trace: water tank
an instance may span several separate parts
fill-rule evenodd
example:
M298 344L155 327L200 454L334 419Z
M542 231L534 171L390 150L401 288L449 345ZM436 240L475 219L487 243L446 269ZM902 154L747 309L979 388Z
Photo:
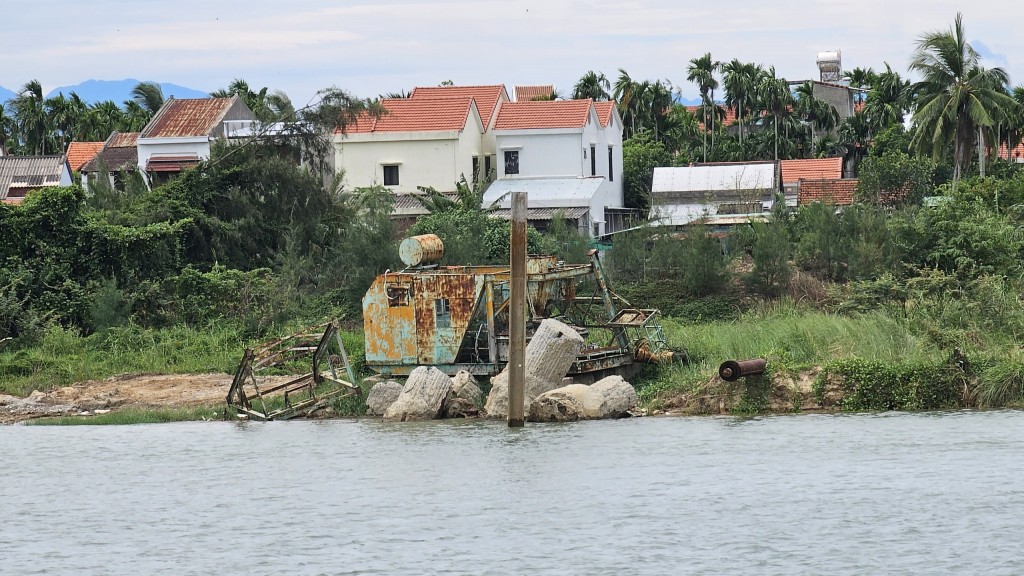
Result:
M399 246L399 256L403 263L408 266L417 266L439 262L444 254L444 246L442 241L437 235L431 234L425 234L404 239Z
M841 50L819 52L817 56L817 62L820 74L820 80L823 82L840 82L842 75Z

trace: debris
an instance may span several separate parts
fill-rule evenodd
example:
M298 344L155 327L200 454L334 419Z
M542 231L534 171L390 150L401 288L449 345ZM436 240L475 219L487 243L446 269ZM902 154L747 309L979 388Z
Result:
M437 419L440 415L445 401L452 389L452 383L451 378L436 368L422 366L413 370L395 402L390 405L384 414L384 421L408 421Z

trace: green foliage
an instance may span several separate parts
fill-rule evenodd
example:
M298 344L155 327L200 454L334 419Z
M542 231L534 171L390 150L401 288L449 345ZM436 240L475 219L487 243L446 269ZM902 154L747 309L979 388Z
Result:
M747 278L748 284L756 291L766 296L776 296L788 287L791 274L789 259L792 247L788 232L788 219L785 215L784 208L780 208L782 201L777 201L770 220L766 222L752 222L751 227L752 231L751 254L754 266Z
M891 150L880 156L870 156L864 159L860 167L859 180L855 194L856 201L865 203L889 206L919 205L924 197L931 193L934 174L934 166L929 160L912 157L898 150Z
M654 167L672 166L672 156L663 143L653 140L645 133L640 133L623 142L623 172L622 176L624 191L624 203L627 208L636 208L645 213L650 208L653 171Z
M95 331L103 331L109 328L122 325L128 321L130 309L130 304L123 291L119 289L115 279L111 278L97 285L92 297L92 302L89 308L88 315L89 327Z
M202 421L219 420L224 418L224 408L220 406L162 409L146 409L130 408L118 409L109 413L84 416L70 416L42 418L29 421L28 425L51 426L104 425L125 425L166 423L186 421Z
M814 385L814 392L822 403L827 405L830 401L830 395L838 391L837 399L841 408L850 411L877 410L925 410L957 407L961 404L963 388L963 374L957 369L948 365L928 363L890 363L855 358L835 361L826 365Z
M471 265L504 264L509 263L510 222L490 216L481 210L469 210L461 208L455 208L420 218L409 231L409 235L435 234L444 242L445 250L442 265ZM554 248L540 233L531 227L527 227L527 251L531 254L551 253Z

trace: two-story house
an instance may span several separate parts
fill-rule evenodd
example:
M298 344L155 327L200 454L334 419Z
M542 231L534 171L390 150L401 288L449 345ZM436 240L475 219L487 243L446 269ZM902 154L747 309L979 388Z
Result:
M227 139L230 131L254 123L256 118L240 97L234 96L227 98L176 99L168 98L139 135L137 142L137 159L139 168L146 176L147 182L151 185L161 183L183 170L197 165L199 161L210 157L211 142L216 139Z
M498 202L504 210L509 208L510 192L523 191L528 193L529 219L539 227L558 214L574 222L581 233L597 236L621 228L623 223L622 147L622 124L613 102L595 102L588 100L526 101L502 103L493 129L498 154L497 177L485 193L485 203Z

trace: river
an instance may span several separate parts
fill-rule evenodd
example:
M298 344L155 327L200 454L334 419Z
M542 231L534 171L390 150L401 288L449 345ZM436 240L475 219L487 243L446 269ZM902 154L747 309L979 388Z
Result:
M196 574L612 574L1023 574L1020 538L1024 531L1024 411L916 413L912 414L806 415L757 418L653 418L507 428L501 423L473 421L388 424L365 420L274 423L208 422L106 427L1 426L0 574Z

